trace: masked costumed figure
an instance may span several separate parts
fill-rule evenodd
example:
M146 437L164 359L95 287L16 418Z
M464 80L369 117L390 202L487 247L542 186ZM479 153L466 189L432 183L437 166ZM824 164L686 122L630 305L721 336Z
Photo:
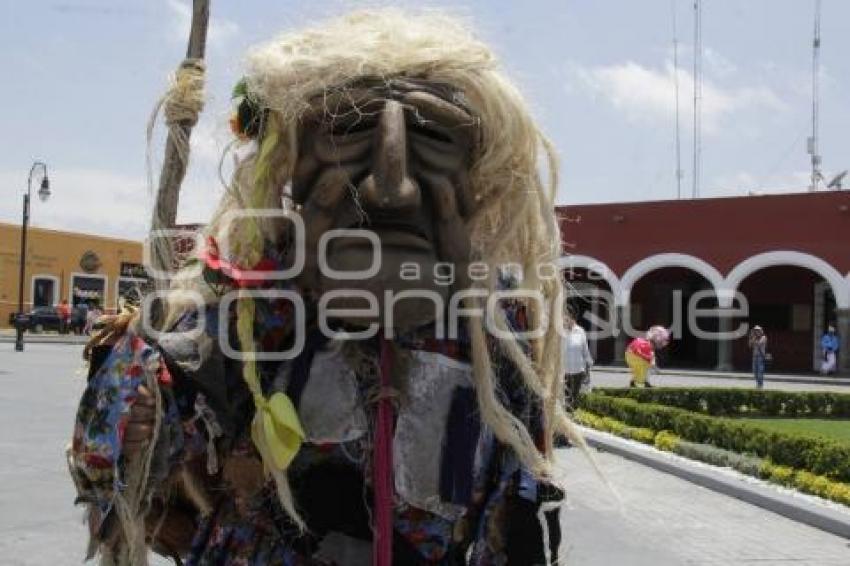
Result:
M559 490L553 481L552 437L573 434L564 411L559 335L562 283L550 267L559 254L560 240L552 206L557 173L550 145L533 122L520 95L500 71L492 52L451 17L380 9L356 14L277 39L250 52L237 95L234 126L247 151L214 217L203 230L204 245L172 281L161 323L130 312L111 320L88 347L89 381L80 405L69 462L93 534L89 552L116 563L143 563L149 548L187 564L541 564L557 559ZM501 265L524 274L506 286ZM549 163L546 183L537 170L541 162Z
M629 387L651 387L649 380L649 374L653 371L657 371L657 358L656 353L669 345L671 338L671 332L663 326L656 325L649 328L644 337L638 337L632 340L627 347L625 355L626 362L630 370L632 377Z

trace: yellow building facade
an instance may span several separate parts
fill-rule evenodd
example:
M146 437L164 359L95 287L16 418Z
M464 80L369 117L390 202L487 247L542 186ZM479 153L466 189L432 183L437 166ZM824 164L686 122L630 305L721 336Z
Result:
M58 305L64 298L70 306L83 302L99 304L106 312L115 312L119 297L132 294L146 282L142 264L143 246L141 242L93 235L29 227L27 233L26 268L24 282L24 311L29 312L33 307ZM21 233L21 224L0 223L0 326L8 327L10 314L17 311L18 299Z

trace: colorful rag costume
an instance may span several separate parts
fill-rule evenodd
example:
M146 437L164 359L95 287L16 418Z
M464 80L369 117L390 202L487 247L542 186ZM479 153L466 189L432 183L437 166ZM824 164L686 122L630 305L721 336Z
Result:
M217 327L210 325L201 339L163 339L152 345L130 331L114 345L96 348L89 384L80 404L71 455L72 467L81 502L95 506L91 525L96 537L116 525L116 494L122 490L121 434L137 387L146 375L159 380L164 404L163 421L150 478L152 522L163 521L153 548L188 564L334 564L340 555L369 557L370 423L374 419L377 343L351 345L329 341L315 332L301 355L290 362L264 365L262 376L264 390L286 392L296 405L305 440L287 472L308 532L301 532L282 509L272 487L263 480L262 467L250 439L251 398L239 375L238 365L222 356L213 342ZM393 344L408 371L398 378L406 400L398 409L393 444L395 493L393 553L396 564L462 564L470 551L472 564L543 564L547 550L537 510L561 499L558 489L534 478L479 420L466 341L436 340L425 331L401 338ZM533 435L542 437L539 405L523 388L509 361L496 359L502 402L523 418ZM206 495L200 504L169 477L186 472ZM177 532L191 532L188 548L170 539ZM259 311L275 312L273 304L260 301ZM192 325L189 316L175 331ZM264 335L259 340L271 345L274 339Z
M382 10L355 14L299 34L288 34L251 54L246 78L237 89L239 108L233 127L254 152L240 164L218 212L205 229L206 244L171 284L166 313L158 324L138 315L125 328L108 327L91 342L89 384L80 403L69 460L81 502L89 507L90 556L99 550L107 563L144 563L148 547L186 565L337 564L544 564L558 559L560 490L552 478L552 448L555 434L573 434L564 410L559 337L553 326L532 339L529 329L561 312L559 276L506 286L498 271L483 279L465 275L472 261L485 266L511 260L530 273L561 255L554 211L555 166L548 143L531 120L520 96L498 70L493 54L454 20L438 15ZM356 271L367 256L356 243L327 244L327 233L354 225L373 230L385 263L378 277L366 276L355 293L408 291L407 281L392 270L417 258L428 268L450 263L463 269L451 287L431 282L426 296L447 298L435 312L431 302L379 307L400 318L369 337L350 303L329 315L324 293L337 288L314 254L324 246L336 271ZM154 433L141 456L122 451L125 427L131 427L140 384L157 400ZM543 301L485 301L491 292L537 292ZM279 219L302 216L307 252L299 261L297 230ZM452 336L440 326L461 308L467 309ZM551 183L544 185L537 170L541 155L550 160ZM454 303L445 289L467 293ZM238 223L253 208L266 212ZM296 264L301 274L280 275ZM484 303L496 305L484 319Z
M654 359L654 350L650 341L645 338L639 337L632 340L627 347L625 355L626 362L631 371L634 384L639 387L645 387L647 376Z
M656 361L656 351L665 348L671 340L671 332L663 326L656 325L649 328L644 337L638 337L632 340L627 347L625 355L626 362L632 373L632 385L639 387L649 386L648 375L651 368L655 367Z

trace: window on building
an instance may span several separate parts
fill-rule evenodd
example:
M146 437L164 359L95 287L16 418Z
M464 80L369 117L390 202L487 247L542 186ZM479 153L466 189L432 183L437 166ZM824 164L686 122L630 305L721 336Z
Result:
M72 298L72 305L77 305L81 303L87 304L91 306L98 305L103 306L106 286L106 281L105 277L100 277L77 275L73 275L71 279Z
M33 307L38 307L53 306L56 301L56 284L55 279L43 277L35 277L33 280L33 298L32 296Z

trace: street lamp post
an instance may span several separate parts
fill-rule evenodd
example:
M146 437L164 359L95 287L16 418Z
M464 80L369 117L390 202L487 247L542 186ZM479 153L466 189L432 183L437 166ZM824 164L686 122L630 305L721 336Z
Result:
M24 351L24 294L26 263L26 251L27 231L29 220L32 184L33 178L37 171L41 171L42 179L38 195L42 201L46 201L50 195L49 182L46 164L37 160L33 164L29 173L27 191L24 195L23 204L20 264L18 298L18 309L15 322L16 334L15 351Z

